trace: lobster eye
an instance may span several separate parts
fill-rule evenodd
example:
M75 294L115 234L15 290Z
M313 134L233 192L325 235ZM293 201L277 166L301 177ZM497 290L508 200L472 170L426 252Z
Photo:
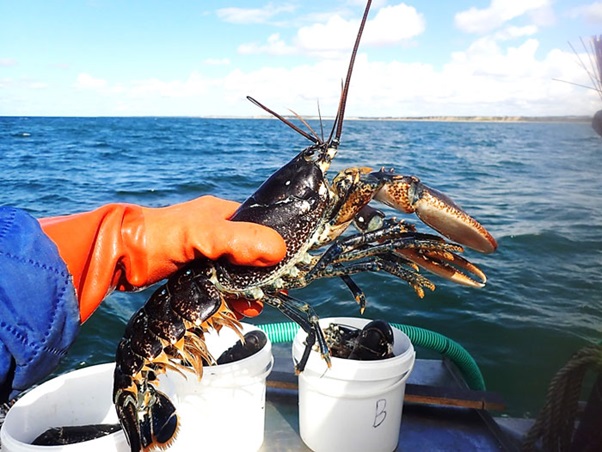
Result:
M311 160L311 157L316 153L316 149L314 146L310 146L304 150L303 155L306 161L307 160Z

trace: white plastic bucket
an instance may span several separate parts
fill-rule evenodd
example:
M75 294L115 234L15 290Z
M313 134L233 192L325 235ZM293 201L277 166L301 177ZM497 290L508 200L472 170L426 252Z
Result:
M43 452L66 451L73 452L96 451L118 451L129 452L130 448L122 431L94 440L66 446L35 446L31 444L40 434L53 427L106 423L117 423L118 419L112 401L114 362L76 370L53 379L33 389L17 401L7 414L0 432L0 441L3 452Z
M160 377L159 389L169 397L176 407L180 420L179 434L169 451L188 451L197 449L255 451L261 447L264 436L266 379L273 366L270 340L259 352L245 359L224 365L205 367L201 382L191 373L186 372L188 379L175 372L170 371ZM97 439L76 444L60 446L35 446L30 444L34 439L49 428L64 426L118 422L112 400L114 362L78 370L55 378L30 391L16 402L7 414L0 432L1 452L77 452L108 451L129 452L130 448L122 431ZM209 350L215 358L240 338L231 328L223 328L219 334L213 331L204 336ZM243 334L255 329L254 325L243 324Z
M398 442L406 383L415 362L415 351L408 337L398 329L394 328L394 357L385 360L365 361L333 358L330 370L319 353L312 350L305 369L299 376L299 425L301 438L314 452L340 450L361 451L368 450L389 452L395 450ZM362 328L371 320L359 318L326 318L320 320L320 325L324 328L333 323ZM306 333L300 329L293 342L293 357L297 363L303 354Z
M161 386L174 402L180 416L181 424L177 440L168 451L214 450L255 451L261 448L264 439L266 379L273 367L273 357L271 351L271 344L268 339L266 346L250 357L228 364L204 367L203 376L200 381L192 375L186 379L181 375L173 372L161 377ZM239 338L234 331L223 327L219 335L214 332L205 335L205 340L209 350L216 359L224 351L233 345ZM243 324L243 333L258 329L252 325Z

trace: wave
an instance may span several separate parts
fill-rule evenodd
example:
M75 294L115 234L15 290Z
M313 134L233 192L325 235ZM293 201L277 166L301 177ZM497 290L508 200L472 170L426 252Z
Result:
M495 124L382 121L357 121L346 122L341 147L328 175L332 179L338 170L353 166L394 167L399 174L416 175L426 184L447 194L483 223L499 241L499 250L488 256L467 250L464 256L479 265L489 277L486 287L479 290L460 287L433 276L437 289L420 300L407 283L385 274L363 274L355 277L369 299L365 316L423 327L445 334L464 345L481 365L490 388L509 396L514 412L525 413L539 404L552 372L563 364L568 353L600 335L602 279L602 163L599 140L587 126L576 124ZM90 209L107 202L130 202L158 206L184 201L207 193L242 202L268 177L309 143L275 120L174 118L0 118L6 132L0 132L0 155L3 165L0 203L21 206L38 216L63 214ZM113 294L86 325L64 368L110 360L127 318L151 295L147 292L127 295ZM357 305L341 280L331 279L314 283L294 295L313 304L319 316L360 315ZM280 322L285 320L277 310L266 308L257 322ZM427 230L414 215L406 217L421 230ZM386 208L387 215L403 216ZM309 122L319 131L318 122Z

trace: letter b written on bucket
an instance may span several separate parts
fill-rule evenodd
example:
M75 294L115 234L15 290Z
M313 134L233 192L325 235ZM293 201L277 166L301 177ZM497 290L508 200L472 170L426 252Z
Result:
M387 400L385 399L377 399L375 406L375 415L373 425L374 428L378 428L382 424L386 418L387 414L386 410Z

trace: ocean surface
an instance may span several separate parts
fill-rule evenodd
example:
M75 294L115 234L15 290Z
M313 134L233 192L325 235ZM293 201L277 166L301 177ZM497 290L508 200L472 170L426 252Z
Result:
M364 274L355 278L368 296L367 316L426 328L448 336L465 347L481 367L488 389L502 393L508 405L508 415L533 416L540 410L551 377L582 346L602 340L602 141L586 123L476 123L375 121L353 120L345 124L340 152L329 173L351 166L394 167L398 173L419 176L424 183L447 194L490 230L499 242L499 250L490 256L467 250L465 256L480 266L489 277L485 289L462 288L432 276L438 288L420 301L408 285L385 274ZM242 202L262 181L309 143L275 119L130 118L48 118L0 117L1 204L21 207L38 217L80 212L111 202L125 202L162 206L210 194ZM58 372L111 360L128 318L150 295L151 289L139 293L111 295L82 330L80 336ZM293 294L311 303L321 317L359 315L357 305L339 279L321 280ZM260 323L289 321L277 311L268 307L256 321ZM406 217L422 230L428 230L415 216ZM419 349L419 357L432 355Z

